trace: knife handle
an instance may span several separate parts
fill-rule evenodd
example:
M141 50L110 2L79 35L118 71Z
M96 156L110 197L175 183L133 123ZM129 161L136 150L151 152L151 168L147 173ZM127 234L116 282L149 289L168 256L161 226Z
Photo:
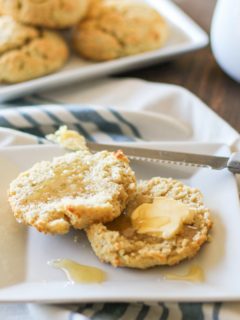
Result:
M233 173L240 173L240 152L236 152L238 153L233 153L230 157L227 163L227 168Z

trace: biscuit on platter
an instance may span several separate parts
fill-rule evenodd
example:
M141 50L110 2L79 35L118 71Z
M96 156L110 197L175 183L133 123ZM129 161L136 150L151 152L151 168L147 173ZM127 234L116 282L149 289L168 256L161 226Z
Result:
M92 0L87 16L76 26L73 35L73 45L77 52L82 56L90 60L101 61L109 60L157 49L165 44L168 34L167 24L163 17L154 9L145 3L140 1L118 0Z
M88 6L89 0L23 0L0 0L0 11L3 15L7 15L11 16L16 20L22 23L38 26L57 29L70 27L74 25L86 14Z
M88 238L95 253L101 261L111 264L116 267L125 267L145 269L151 267L161 265L174 265L187 258L193 257L204 243L208 240L208 234L212 224L209 211L204 205L202 201L202 195L198 190L187 186L179 181L168 178L161 178L157 177L147 181L143 181L139 182L136 193L130 200L126 209L125 213L110 223L106 224L99 223L89 226L86 230ZM145 211L134 210L144 204L141 208L147 206L157 199L163 199L164 205L173 202L175 207L188 208L191 213L190 219L186 220L179 229L175 228L175 233L169 233L169 225L165 225L164 233L158 233L156 228L153 224L147 227L150 217L155 224L159 222L156 215L151 217L147 215ZM140 212L142 215L142 220L136 220L136 212ZM139 222L140 228L136 229L136 221ZM171 228L176 227L172 223ZM152 227L154 232L150 233L151 229ZM175 214L174 209L171 214Z
M57 33L50 31L39 30L36 28L23 25L15 21L11 17L3 16L0 19L0 28L1 32L0 41L0 82L5 83L15 83L29 80L49 74L61 68L67 60L69 53L68 47L65 42Z
M14 19L9 16L1 16L0 19L0 31L1 35L0 40L0 55L12 49L14 49L20 47L26 43L26 42L30 41L35 38L38 37L38 30L32 27L21 24L14 21Z
M68 232L71 226L77 229L82 229L93 223L110 221L119 216L125 208L130 196L135 192L136 188L135 176L129 165L127 157L120 151L113 153L106 151L99 152L94 154L90 153L86 147L81 150L76 152L68 153L60 157L55 158L51 161L44 161L36 164L28 170L22 173L10 184L9 195L9 203L18 222L33 226L39 231L44 233L59 234L63 234Z

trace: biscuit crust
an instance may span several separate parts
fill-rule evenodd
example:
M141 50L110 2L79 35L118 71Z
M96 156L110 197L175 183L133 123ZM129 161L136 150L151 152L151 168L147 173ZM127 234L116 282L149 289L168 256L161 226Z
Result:
M70 27L74 25L82 18L83 18L87 11L89 0L0 0L0 11L3 15L7 15L11 16L16 20L23 23L32 25L36 26L40 26L50 28L65 28Z
M0 17L0 28L3 27L1 30L0 49L0 82L5 83L16 83L25 81L49 74L61 68L67 60L69 53L68 47L65 42L57 33L50 31L42 31L35 28L25 26L19 23L15 22L11 17Z
M115 59L121 57L135 54L159 48L165 43L168 33L167 25L164 19L160 16L158 12L146 4L138 1L120 0L92 0L87 16L75 28L73 36L73 44L77 52L84 57L91 60L100 61Z
M121 157L117 154L104 151L92 154L87 150L73 152L56 158L51 161L45 161L35 164L32 168L25 172L20 174L10 185L9 194L9 201L16 219L20 222L34 227L42 233L63 234L67 232L71 226L78 229L82 229L93 223L110 221L117 217L125 208L130 196L135 192L136 188L135 176L129 165L127 158L121 152Z
M1 32L0 43L0 55L12 49L15 49L22 46L23 45L27 42L30 41L35 38L38 37L38 30L35 28L28 26L23 25L14 21L12 17L8 16L3 16L1 17L0 18L0 28Z
M203 204L201 193L196 189L187 186L179 181L171 179L157 177L147 181L141 181L138 185L136 193L129 202L125 213L126 217L130 216L134 209L143 203L151 203L154 197L165 196L179 201L197 210L192 225L185 224L179 233L172 238L167 240L149 235L138 234L134 229L129 229L124 232L120 229L112 228L112 224L103 224L101 223L92 225L86 229L87 236L95 253L101 261L111 264L116 267L126 267L144 269L155 266L162 265L174 265L187 258L193 257L204 243L208 240L208 234L212 224L209 211ZM117 225L119 217L114 223Z

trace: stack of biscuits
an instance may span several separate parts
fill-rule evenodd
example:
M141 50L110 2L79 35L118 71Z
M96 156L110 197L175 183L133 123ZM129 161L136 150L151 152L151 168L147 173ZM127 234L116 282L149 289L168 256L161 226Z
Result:
M13 83L22 82L49 74L62 68L69 58L69 45L82 57L93 61L105 61L160 48L166 41L168 33L167 24L158 12L142 1L135 0L20 0L0 0L0 83ZM61 34L62 29L69 29L72 35L68 44Z

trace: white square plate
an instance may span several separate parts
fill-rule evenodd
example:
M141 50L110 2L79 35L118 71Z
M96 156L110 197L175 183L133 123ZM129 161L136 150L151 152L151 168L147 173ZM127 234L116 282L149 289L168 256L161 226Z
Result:
M33 80L17 84L9 85L0 85L0 101L9 100L28 93L62 85L79 80L85 80L99 76L112 74L123 71L152 64L166 60L168 60L180 54L190 51L198 49L208 44L208 36L203 30L170 0L145 0L148 2L160 12L168 21L170 28L170 36L166 45L160 49L111 61L107 62L95 63L82 59L76 56L72 55L69 61L65 67L57 73Z
M85 302L102 301L106 302L119 301L186 301L235 300L240 299L240 280L239 276L240 262L240 218L239 203L236 182L234 176L226 170L218 171L180 167L168 167L149 163L137 162L132 164L138 178L149 178L157 175L179 179L192 186L199 188L203 193L206 205L210 208L214 224L211 243L205 245L197 256L193 259L174 267L160 267L142 271L123 268L114 268L98 261L82 231L73 231L64 236L53 236L41 234L32 228L27 228L16 223L7 204L6 191L10 182L18 172L26 169L39 160L46 160L63 153L62 149L52 146L33 146L31 147L16 147L0 149L0 211L1 215L0 234L0 287L0 302ZM107 281L101 284L84 285L80 284L69 284L61 271L54 269L47 265L47 261L58 258L68 258L83 264L99 267L107 273ZM194 283L182 281L172 281L164 279L164 273L170 270L175 273L181 273L188 269L191 264L201 265L205 273L205 281L201 283ZM169 144L168 149L202 153L225 155L229 152L228 148L217 144L195 144L189 143L180 145ZM80 236L80 240L76 243L73 239L76 234Z

